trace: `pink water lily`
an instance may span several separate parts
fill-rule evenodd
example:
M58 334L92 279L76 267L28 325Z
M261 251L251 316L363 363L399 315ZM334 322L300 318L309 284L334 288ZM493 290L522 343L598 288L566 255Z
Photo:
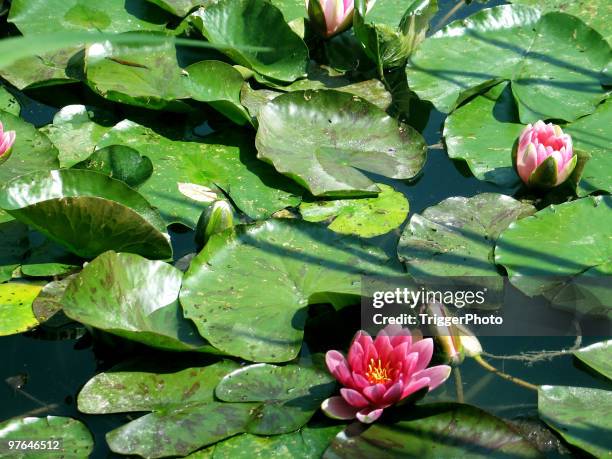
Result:
M354 0L306 0L306 7L308 11L310 21L321 34L327 38L347 30L352 24L354 9ZM368 0L367 5L368 12L374 4L376 0Z
M372 423L380 417L384 409L395 404L425 387L430 391L442 384L449 376L451 369L447 364L427 368L433 354L433 342L431 338L416 340L409 329L394 325L389 325L379 332L375 340L364 331L359 331L355 336L349 350L348 359L341 353L335 350L328 351L326 355L326 363L330 372L344 387L340 391L341 396L330 397L322 403L322 410L329 416L336 419L351 419L355 418L364 423Z
M540 120L533 125L529 124L520 135L518 145L514 153L514 161L516 169L523 182L532 187L548 188L560 185L568 178L576 166L577 158L574 153L571 136L564 133L560 127L551 123L547 124Z
M0 124L0 161L7 159L10 154L10 151L12 147L16 137L15 131L4 131L4 127L1 121Z

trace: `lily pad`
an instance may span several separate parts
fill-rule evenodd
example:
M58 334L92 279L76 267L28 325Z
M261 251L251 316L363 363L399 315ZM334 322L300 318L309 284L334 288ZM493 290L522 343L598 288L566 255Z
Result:
M259 158L274 165L276 169L306 188L315 196L354 196L378 193L380 189L362 171L375 173L394 178L412 178L419 172L425 161L426 146L423 138L416 130L391 118L376 106L357 96L333 90L317 90L313 91L297 91L277 97L262 108L259 113L259 128L255 139Z
M21 283L19 282L11 282L0 284L0 336L5 336L23 332L36 327L39 323L32 310L32 304L36 297L42 289L41 285ZM2 430L0 428L0 439Z
M9 18L24 35L45 33L52 32L94 30L118 33L137 30L156 31L163 31L170 16L147 0L130 0L126 6L125 0L108 0L101 4L96 4L81 0L14 0L11 5Z
M151 175L153 171L153 166L150 159L142 156L135 150L129 147L118 145L111 145L95 151L89 158L73 166L76 169L85 169L99 172L118 180L122 181L131 187L136 188L148 179Z
M250 433L265 435L285 433L294 431L308 422L321 403L336 390L336 383L327 370L312 366L308 367L297 365L278 366L267 364L256 364L238 369L224 376L215 389L215 395L220 399L227 402L265 402L258 410L258 414L248 427Z
M572 136L575 148L587 152L591 157L587 162L578 185L577 192L578 196L584 196L596 191L605 191L612 194L612 153L610 149L612 138L609 127L612 123L612 103L604 101L593 114L582 118L564 127L564 131Z
M20 265L27 253L29 248L28 229L26 225L15 220L0 222L0 283L5 282L11 279L13 271Z
M353 238L341 236L319 225L296 220L278 219L236 229L236 235L228 231L212 236L204 248L193 260L185 276L180 296L186 317L194 321L201 335L217 348L232 355L255 361L281 362L290 360L296 356L302 344L303 330L308 304L334 301L333 294L357 298L360 293L360 278L364 273L387 274L392 270L384 266L387 260L382 252Z
M604 0L593 1L587 0L512 0L512 3L532 6L544 11L558 11L578 17L588 25L600 33L609 43L612 42L612 4Z
M189 66L185 70L188 74L185 84L193 99L207 103L236 123L242 125L250 122L251 118L246 108L241 105L240 98L240 93L244 80L239 71L225 62L211 60L198 62Z
M190 16L194 24L211 43L226 46L220 50L237 63L275 80L291 82L305 75L308 55L308 49L300 37L292 31L278 8L271 3L264 0L220 0L199 9ZM247 49L253 47L266 48L266 51Z
M193 199L193 194L185 195L181 190L189 184L207 187L214 190L220 188L229 194L238 207L252 218L265 218L278 210L299 204L299 189L289 180L277 173L269 166L257 160L248 134L234 131L205 138L202 142L175 141L156 133L150 129L129 121L123 121L107 134L98 145L98 149L110 145L127 145L152 160L154 169L153 175L138 191L161 212L167 224L179 222L194 229L204 206L200 200Z
M444 137L447 148L448 156L453 159L461 159L465 161L475 177L481 180L487 180L512 191L521 185L520 179L514 169L512 161L512 151L514 144L524 127L518 120L516 116L516 106L508 83L503 83L496 86L484 94L475 98L452 113L446 120L444 128Z
M21 107L17 99L13 95L12 93L7 90L5 86L0 86L0 111L6 112L18 117L21 111Z
M538 391L538 410L540 418L562 436L567 442L580 448L599 458L610 457L612 449L612 437L608 434L612 429L612 419L607 413L612 412L612 399L608 390L580 387L556 386L541 386ZM602 415L593 415L598 413Z
M600 73L609 61L610 46L600 35L573 16L561 13L549 13L543 16L538 10L520 5L503 5L481 11L464 20L455 21L424 41L409 60L407 71L409 86L423 99L431 101L439 111L448 113L469 97L504 80L510 80L512 91L518 105L521 122L525 123L550 118L572 121L593 111L606 94L600 83Z
M189 109L185 104L176 100L188 97L188 92L184 86L181 70L177 62L175 46L171 40L165 40L155 45L151 44L113 44L107 41L102 43L94 43L87 48L85 58L87 83L95 91L102 96L113 101L154 109L163 109L183 111Z
M157 5L163 9L175 15L180 17L184 17L188 13L197 6L204 4L207 0L148 0L148 1Z
M0 165L0 183L5 183L14 178L38 170L47 170L59 167L57 150L45 135L36 130L32 125L9 113L5 112L0 112L0 117L5 131L14 130L16 133L16 138L12 148L12 153L10 157Z
M49 416L44 418L30 417L14 418L0 423L0 438L5 446L11 440L31 441L49 442L53 447L56 440L59 444L59 449L44 454L50 457L60 457L66 459L81 459L90 455L93 450L94 443L92 435L84 424L78 420L67 417ZM22 450L18 449L10 450L3 447L3 458L10 458L33 459L41 456L40 450Z
M401 225L408 215L409 203L402 193L395 191L392 187L382 184L377 184L381 191L377 197L371 198L302 202L299 209L304 220L314 222L331 221L328 228L338 233L345 234L352 234L364 237L373 237L385 234Z
M82 105L71 105L63 107L54 117L53 123L45 126L41 129L59 150L59 162L62 167L70 167L77 163L86 159L93 153L96 144L101 138L114 124L111 115L99 109Z
M158 348L177 351L198 350L206 345L197 333L193 324L183 318L182 311L178 302L178 296L183 273L170 265L160 261L150 261L137 255L126 253L118 254L111 251L103 254L85 266L79 276L67 287L63 300L63 308L66 315L79 322L114 334Z
M47 172L38 172L22 176L5 183L0 189L0 207L19 220L33 227L45 235L83 258L92 258L110 249L146 255L151 258L165 259L171 257L172 251L165 225L159 215L143 197L123 183L96 172L84 170L60 170Z
M352 458L356 457L383 458L417 457L422 458L458 457L481 458L541 458L539 451L510 427L505 421L473 406L456 403L440 403L417 406L405 411L388 422L375 424L363 431L356 425L349 426L334 439L325 454L324 458Z
M492 259L495 243L501 233L514 222L535 212L535 207L516 200L509 196L493 193L484 193L470 198L458 197L451 197L434 206L428 208L421 214L413 214L402 235L398 247L398 255L406 265L408 273L415 277L424 276L498 276L497 269Z
M597 272L586 272L591 268L596 268L609 262L612 252L612 242L609 236L609 230L612 226L612 197L608 196L588 197L558 205L552 205L541 210L532 216L513 223L498 238L495 250L495 262L504 266L513 285L530 296L544 294L552 297L561 290L563 283L569 281L575 282L582 277L586 282L588 275L597 275Z
M598 342L585 347L573 352L574 356L594 370L612 380L612 340L605 340L607 341Z

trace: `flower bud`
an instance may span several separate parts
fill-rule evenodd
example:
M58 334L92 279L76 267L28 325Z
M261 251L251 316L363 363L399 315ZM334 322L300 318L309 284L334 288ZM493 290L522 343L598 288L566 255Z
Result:
M317 32L326 38L331 37L344 31L351 27L353 18L354 8L354 0L306 0L306 5L310 22ZM376 0L370 0L366 2L368 10L373 6Z
M0 121L0 164L6 161L10 157L12 150L11 150L15 140L16 136L15 131L4 131L4 127Z
M574 153L571 136L563 133L560 127L551 123L546 124L540 120L533 125L529 124L520 135L518 143L513 152L513 159L514 165L522 181L530 187L539 188L550 188L555 187L566 181L576 167L577 157Z
M203 247L213 234L219 233L229 228L233 228L233 210L231 205L226 201L222 200L218 200L204 210L199 219L196 229L196 243L199 247Z

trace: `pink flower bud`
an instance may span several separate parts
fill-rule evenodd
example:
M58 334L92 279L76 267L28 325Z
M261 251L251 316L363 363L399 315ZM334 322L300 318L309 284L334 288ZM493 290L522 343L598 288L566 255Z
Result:
M323 36L327 38L347 30L352 24L354 8L354 0L306 0L306 5L310 21L317 31ZM374 4L376 0L368 0L367 5L368 12Z
M4 131L4 128L2 122L0 122L0 163L5 161L10 155L11 149L15 140L16 136L15 131Z
M549 188L557 186L564 182L570 175L576 166L577 158L574 154L571 136L563 133L560 127L551 123L546 124L540 120L533 125L529 124L521 134L513 155L515 167L522 181L530 187Z
M430 391L442 384L449 376L451 369L448 365L440 365L427 368L431 360L434 347L432 338L416 339L409 329L394 325L389 325L379 332L374 340L364 331L357 332L350 347L347 359L340 352L333 350L326 353L326 361L329 371L344 387L340 391L341 396L336 396L326 399L322 404L322 410L330 417L337 419L351 419L355 418L364 423L371 423L380 417L384 409L423 389Z

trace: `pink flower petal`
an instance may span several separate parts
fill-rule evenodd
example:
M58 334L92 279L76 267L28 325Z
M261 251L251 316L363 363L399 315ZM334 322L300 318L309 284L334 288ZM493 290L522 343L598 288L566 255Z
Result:
M346 385L350 385L351 381L351 377L349 369L346 360L340 352L333 350L326 352L326 363L328 368L330 372L341 384Z
M350 368L353 372L364 373L366 370L364 359L364 351L360 343L355 341L351 346L349 350L348 357L348 364Z
M434 350L433 341L431 338L426 338L412 345L410 352L418 352L418 359L413 370L414 371L418 371L422 370L427 367L433 355L433 348Z
M389 355L394 349L391 344L389 337L381 331L378 335L374 341L374 345L378 352L379 358L384 362L387 360Z
M321 407L322 411L329 417L335 419L345 420L354 419L359 409L351 406L340 396L334 396L327 399L322 402Z
M383 408L375 409L371 410L366 408L360 411L356 414L357 419L361 422L366 424L370 424L377 420L381 415L383 411Z
M404 385L402 381L398 381L387 389L383 396L383 401L386 405L390 405L394 404L399 401L402 395Z
M359 390L363 390L363 389L371 384L362 374L356 372L352 372L353 386L355 389Z
M428 368L414 374L415 379L425 378L429 379L428 385L430 391L436 388L448 379L451 371L451 367L446 365L440 365Z
M363 394L374 404L382 404L382 398L387 390L384 384L379 383L377 384L371 385L363 389Z
M427 387L430 381L428 377L424 377L416 380L416 378L404 387L402 394L401 399L403 399L425 387Z
M369 401L360 393L353 389L343 388L340 391L340 392L345 401L350 405L359 408L363 408L370 405Z

